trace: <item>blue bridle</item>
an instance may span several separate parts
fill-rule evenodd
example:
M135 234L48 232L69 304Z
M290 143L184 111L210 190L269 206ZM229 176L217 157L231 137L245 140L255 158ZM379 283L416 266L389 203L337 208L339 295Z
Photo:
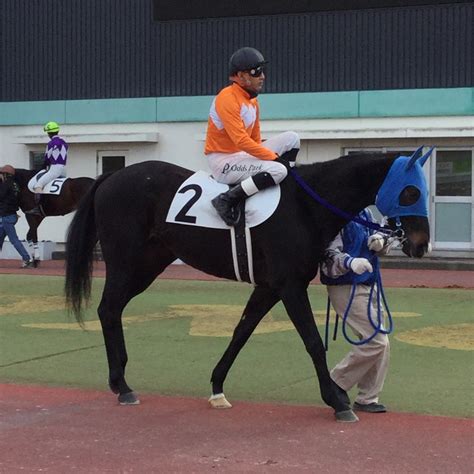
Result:
M346 220L353 221L379 232L400 237L401 226L400 217L410 215L428 217L427 207L428 195L428 189L422 167L433 152L434 147L430 148L426 154L422 156L423 146L420 146L410 157L400 156L394 161L377 193L375 205L384 217L395 218L398 230L393 231L378 224L357 216L352 215L336 207L323 198L311 188L292 167L290 173L301 188L311 197L332 212ZM400 205L399 196L407 186L414 186L421 192L417 202L407 206Z
M383 216L395 219L397 229L393 231L361 217L351 215L333 205L320 196L298 175L294 169L290 169L290 173L302 189L316 201L335 214L347 220L355 222L374 230L402 240L404 233L400 220L400 216L428 216L428 189L422 167L433 152L435 147L431 147L425 155L421 154L424 146L420 146L410 157L400 156L394 161L377 193L375 205ZM373 334L362 340L352 340L346 330L346 323L355 293L356 283L354 282L348 304L343 316L342 328L345 339L353 345L360 345L368 343L378 334L390 334L393 329L393 320L385 298L379 266L376 262L372 262L374 266L375 279L371 287L368 304L368 319L374 330ZM419 192L419 197L414 203L407 205L400 205L400 196L404 189L409 186L415 187ZM377 323L374 322L371 312L371 304L374 290L376 291L377 303ZM328 297L326 320L325 347L328 351L328 341L330 302ZM387 312L389 327L385 329L383 323L381 309L381 296ZM334 340L337 332L338 314L336 316Z

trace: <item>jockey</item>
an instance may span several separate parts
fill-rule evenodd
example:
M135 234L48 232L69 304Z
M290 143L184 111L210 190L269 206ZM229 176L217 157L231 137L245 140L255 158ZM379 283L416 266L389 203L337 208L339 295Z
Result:
M267 62L259 51L250 47L245 47L234 52L229 61L229 74L232 84L221 90L212 103L209 116L205 148L205 153L214 178L219 182L235 186L213 199L212 203L218 213L227 225L232 226L238 222L240 215L237 205L243 200L261 190L279 183L288 175L287 165L293 166L300 147L300 139L295 132L285 132L267 140L262 144L259 119L259 105L257 97L263 87L265 78L264 67Z
M28 183L28 188L35 193L41 193L45 185L57 178L66 177L66 166L68 145L58 134L60 129L58 123L50 121L44 126L44 130L48 135L50 139L47 145L44 157L44 169L40 170Z

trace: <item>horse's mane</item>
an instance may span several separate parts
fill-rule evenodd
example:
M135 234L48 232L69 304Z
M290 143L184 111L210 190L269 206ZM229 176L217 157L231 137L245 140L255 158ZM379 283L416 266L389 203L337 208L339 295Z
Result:
M383 153L371 152L361 152L342 156L332 160L310 164L301 165L296 168L297 172L311 185L321 190L329 190L340 183L347 182L347 175L360 175L361 180L368 175L375 175L379 173L385 173L386 169L394 161L395 157Z
M18 168L16 168L15 171L15 180L21 188L22 187L27 186L27 185L29 181L37 172L38 171Z

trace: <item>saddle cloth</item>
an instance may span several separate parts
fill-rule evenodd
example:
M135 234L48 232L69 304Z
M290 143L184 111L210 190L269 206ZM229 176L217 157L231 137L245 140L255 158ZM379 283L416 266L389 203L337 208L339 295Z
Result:
M70 178L56 178L44 186L42 192L38 194L45 194L60 195L62 187L63 186L65 181ZM29 187L30 191L34 192L36 192L31 189Z
M174 197L167 215L166 222L179 224L218 229L229 229L217 213L210 201L219 194L227 191L229 186L216 181L207 173L203 171L198 171L181 184ZM247 199L245 215L246 219L246 227L250 228L261 224L271 216L278 206L281 195L280 186L276 185L259 192Z

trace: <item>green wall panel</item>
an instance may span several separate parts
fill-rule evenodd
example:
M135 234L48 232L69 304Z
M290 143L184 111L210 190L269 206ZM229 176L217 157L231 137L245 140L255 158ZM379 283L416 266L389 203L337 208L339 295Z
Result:
M66 105L66 123L70 124L77 123L124 123L147 122L156 122L156 98L141 98L139 99L114 99L65 101Z
M44 124L49 121L56 121L60 123L64 123L66 119L65 106L65 101L48 101L46 102L12 102L0 103L0 125L17 125Z
M261 115L262 119L303 119L326 118L347 118L358 117L359 111L359 101L358 92L329 92L327 93L308 93L286 94L263 94L259 99L261 106Z
M209 110L214 96L197 96L195 97L164 97L156 99L156 114L158 122L170 122L193 121L207 121Z
M460 88L458 89L423 89L401 90L371 91L360 91L360 117L367 117L432 116L453 115L474 115L474 88Z
M330 118L352 118L416 116L457 116L474 115L474 88L459 88L455 89L427 89L310 93L278 94L262 94L259 98L262 108L262 119L271 120L296 120ZM8 102L0 103L0 125L18 125L41 124L49 120L70 124L95 123L184 122L195 121L206 121L213 96L191 96L189 97L169 97L149 98L30 102Z

